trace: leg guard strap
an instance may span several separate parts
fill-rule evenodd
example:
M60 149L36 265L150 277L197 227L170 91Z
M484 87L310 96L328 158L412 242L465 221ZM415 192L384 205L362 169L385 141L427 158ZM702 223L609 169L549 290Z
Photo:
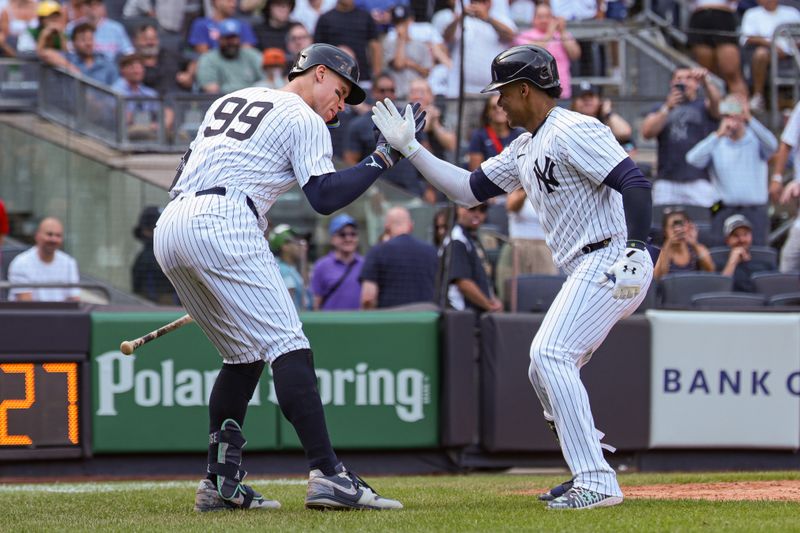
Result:
M235 498L240 490L240 483L248 473L240 468L242 460L242 450L246 443L239 424L232 419L226 419L222 424L221 430L210 434L210 444L218 444L217 461L208 465L208 472L215 475L218 492L223 499L228 500ZM252 494L250 500L252 501Z

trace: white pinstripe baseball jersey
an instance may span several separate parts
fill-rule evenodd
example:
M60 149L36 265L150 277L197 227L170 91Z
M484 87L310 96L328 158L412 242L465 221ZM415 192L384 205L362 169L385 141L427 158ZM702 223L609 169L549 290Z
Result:
M228 94L215 101L208 110L188 153L182 171L170 191L173 198L184 192L192 192L219 186L233 188L249 196L254 201L257 211L263 216L282 193L288 190L297 182L302 188L311 176L334 172L330 134L323 120L296 94L272 89L251 87Z
M591 117L557 107L554 107L535 134L526 133L519 136L504 151L482 163L481 168L489 179L507 192L523 187L538 214L556 265L562 267L580 255L583 246L610 238L624 240L627 234L621 194L602 184L609 172L628 156L613 136L608 127Z

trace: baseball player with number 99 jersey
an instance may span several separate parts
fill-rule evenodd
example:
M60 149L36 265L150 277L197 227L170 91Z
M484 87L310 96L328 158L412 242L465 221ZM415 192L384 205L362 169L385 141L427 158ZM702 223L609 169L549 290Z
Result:
M333 167L330 135L326 127L346 105L362 103L366 95L358 85L359 72L355 60L333 45L315 44L303 49L289 75L289 83L280 90L251 87L223 96L212 104L180 165L170 193L172 199L157 223L154 239L155 256L187 310L225 359L209 399L210 425L207 478L201 481L195 496L195 510L242 509L268 509L280 506L243 483L242 449L246 443L242 430L246 409L266 363L271 365L276 396L281 410L294 427L306 453L310 474L305 504L307 508L399 509L402 503L381 496L339 462L330 443L316 381L311 350L292 301L264 235L266 213L280 195L298 183L314 209L327 215L353 201L402 156L378 138L375 151L354 167L337 172ZM419 128L424 127L424 113L418 113Z
M492 82L484 91L500 91L499 105L506 111L511 126L528 130L501 152L470 173L438 159L413 139L413 116L408 109L402 117L391 104L378 103L373 109L373 120L391 145L407 157L432 184L460 205L471 206L523 187L540 220L556 265L569 276L545 316L530 348L529 378L544 409L544 417L553 428L574 478L543 498L551 509L583 509L622 503L622 495L614 472L602 455L601 435L595 428L587 393L580 379L580 371L617 321L631 314L643 300L652 277L653 265L645 246L651 220L650 184L616 141L610 130L596 119L555 106L561 90L554 58L544 48L525 44L500 53L492 63Z

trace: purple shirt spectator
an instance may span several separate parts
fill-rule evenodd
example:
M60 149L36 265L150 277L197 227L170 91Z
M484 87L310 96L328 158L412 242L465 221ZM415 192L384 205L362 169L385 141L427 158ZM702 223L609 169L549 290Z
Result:
M334 291L330 291L344 275L349 265L335 258L334 251L317 261L314 267L311 282L311 288L315 296L321 297L324 301L319 310L336 310L359 309L361 288L359 279L364 262L362 255L355 254L352 266L344 279Z

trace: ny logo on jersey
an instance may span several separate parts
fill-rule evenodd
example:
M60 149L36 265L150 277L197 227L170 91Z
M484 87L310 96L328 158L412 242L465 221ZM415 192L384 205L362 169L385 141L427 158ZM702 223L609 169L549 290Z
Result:
M553 176L555 164L549 157L545 156L545 161L544 170L540 169L538 162L538 160L534 162L534 173L539 182L539 189L542 190L542 183L545 187L548 194L553 192L560 184L558 180Z

